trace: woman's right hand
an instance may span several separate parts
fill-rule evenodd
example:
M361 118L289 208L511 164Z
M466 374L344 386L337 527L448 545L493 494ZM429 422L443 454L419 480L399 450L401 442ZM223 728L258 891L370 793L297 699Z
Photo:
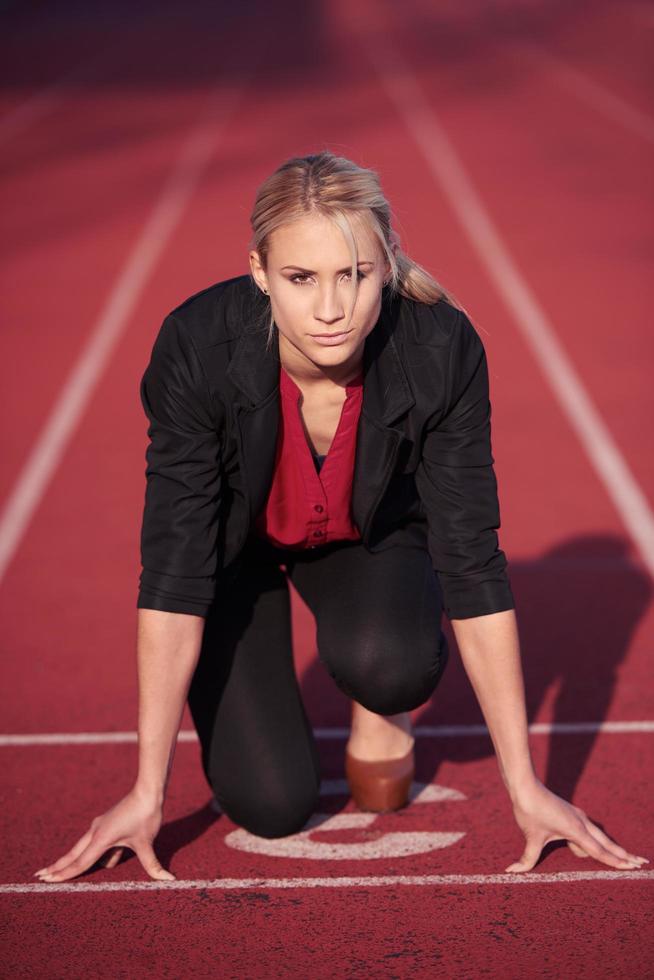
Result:
M41 881L52 882L66 881L82 873L96 863L111 869L120 861L125 847L134 851L147 874L155 880L176 880L174 875L160 865L153 848L153 842L160 829L163 815L163 804L135 787L115 805L92 821L89 828L67 853L54 862L35 873Z

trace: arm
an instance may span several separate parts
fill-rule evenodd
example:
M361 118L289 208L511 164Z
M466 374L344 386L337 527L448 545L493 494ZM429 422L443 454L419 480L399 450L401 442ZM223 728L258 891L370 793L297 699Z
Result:
M191 339L173 316L165 319L154 344L151 359L141 381L141 400L148 419L147 482L141 536L141 575L137 606L137 668L139 688L138 738L139 742L138 772L131 790L107 811L94 819L85 834L57 861L38 872L47 881L65 881L81 873L97 861L111 868L119 861L126 846L134 850L149 876L167 881L175 876L161 867L152 845L161 825L164 798L170 774L182 712L201 647L205 619L214 599L221 478L220 453L220 425L200 361Z
M192 676L198 660L205 620L198 616L143 608L138 610L137 641L137 661L139 692L138 733L139 754L136 787L141 795L156 805L163 804L173 762L177 736Z
M491 442L491 415L487 360L482 341L468 318L460 311L440 314L451 322L447 370L435 379L434 414L427 424L423 439L421 457L416 473L416 485L427 515L429 551L442 588L444 611L450 620L472 618L515 608L505 554L499 546L500 508Z
M141 403L149 420L146 475L147 482L141 534L141 574L138 598L137 659L139 686L139 769L136 786L153 801L163 801L173 761L177 735L191 679L199 658L205 619L213 602L217 562L217 539L221 490L220 425L204 371L191 338L172 315L165 320L154 344L151 360L140 383Z
M511 799L515 818L525 837L525 846L520 859L504 870L522 872L531 870L539 860L542 849L550 841L564 839L577 857L590 857L619 869L636 869L648 859L626 851L593 823L582 809L569 803L547 789L537 777L532 762L528 741L528 727L516 616L512 610L500 612L451 622L464 666L486 721L497 757L501 775Z
M120 861L125 847L132 849L148 874L155 880L174 880L175 876L162 867L154 851L153 843L162 823L163 806L186 695L199 653L205 620L198 616L143 608L138 610L137 655L139 694L138 740L138 775L131 789L115 804L92 821L88 829L63 856L34 873L49 883L66 881L82 873L97 863L111 869Z
M499 546L500 510L491 444L491 415L487 359L481 339L467 317L459 311L452 330L445 408L427 429L416 481L427 511L429 530L429 547L443 591L445 612L449 616L465 669L489 729L501 775L511 799L515 817L527 840L522 858L505 870L528 871L535 865L546 842L564 838L578 857L590 855L617 868L631 868L638 859L615 843L581 811L546 789L536 776L529 749L527 716L515 604L507 572L506 556Z
M149 422L146 455L146 487L141 532L141 573L137 607L206 617L213 602L216 581L219 516L222 489L221 446L223 425L223 406L213 399L203 368L191 337L173 315L165 318L154 345L151 358L140 383L141 404Z
M528 725L516 614L513 610L461 620L450 620L466 672L488 726L503 781L513 802L518 798L521 790L529 788L536 779L528 741Z

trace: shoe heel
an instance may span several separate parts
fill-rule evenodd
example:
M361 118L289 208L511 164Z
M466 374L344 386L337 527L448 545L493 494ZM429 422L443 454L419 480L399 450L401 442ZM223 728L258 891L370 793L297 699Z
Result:
M359 809L371 812L388 812L398 810L407 805L415 771L415 754L413 747L401 758L373 761L357 759L346 748L345 759L345 772L352 797Z

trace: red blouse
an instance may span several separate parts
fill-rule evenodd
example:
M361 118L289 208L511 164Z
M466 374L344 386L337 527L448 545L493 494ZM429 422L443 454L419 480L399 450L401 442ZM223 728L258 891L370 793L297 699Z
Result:
M346 387L346 397L332 443L326 456L314 455L305 432L299 404L302 391L284 369L280 367L280 418L273 480L266 503L254 522L255 531L276 545L293 549L306 549L338 540L358 540L362 537L351 516L351 491L354 468L357 430L363 395L363 375L362 370Z

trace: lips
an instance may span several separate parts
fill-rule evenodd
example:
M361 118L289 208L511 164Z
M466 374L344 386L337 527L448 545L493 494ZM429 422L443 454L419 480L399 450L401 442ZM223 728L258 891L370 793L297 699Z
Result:
M344 343L351 331L346 331L335 334L321 335L311 335L316 342L322 346L336 346Z

